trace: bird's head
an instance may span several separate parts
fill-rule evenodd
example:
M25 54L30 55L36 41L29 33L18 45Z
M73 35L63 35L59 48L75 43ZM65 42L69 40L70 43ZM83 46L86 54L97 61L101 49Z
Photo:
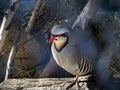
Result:
M56 25L56 27L55 25L51 31L51 38L49 39L49 43L54 43L55 47L58 51L61 51L68 43L69 35L69 31L70 31L68 27L64 25Z

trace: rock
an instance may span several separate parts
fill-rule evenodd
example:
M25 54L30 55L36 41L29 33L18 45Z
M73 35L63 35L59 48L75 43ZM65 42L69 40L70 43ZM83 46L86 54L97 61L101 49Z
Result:
M39 79L8 79L8 80L1 83L0 86L0 90L66 90L66 88L70 83L68 82L72 80L75 78L43 78ZM85 81L84 83L79 83L79 85L84 84L82 85L80 90L86 90L88 89L86 85L87 85ZM76 86L78 85L76 84L69 90L79 90L77 89L81 87Z

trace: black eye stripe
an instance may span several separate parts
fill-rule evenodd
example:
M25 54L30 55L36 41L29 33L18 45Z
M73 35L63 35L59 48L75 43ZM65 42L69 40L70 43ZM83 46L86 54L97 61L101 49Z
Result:
M63 37L67 37L68 35L68 33L63 33L65 34L54 35L52 34L53 37L58 37L62 36Z
M59 35L54 35L52 34L53 37L57 37Z

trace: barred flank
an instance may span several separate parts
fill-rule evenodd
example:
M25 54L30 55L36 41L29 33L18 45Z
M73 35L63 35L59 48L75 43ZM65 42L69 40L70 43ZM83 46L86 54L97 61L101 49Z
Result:
M79 73L81 73L83 75L88 73L92 71L93 67L93 65L91 61L91 60L86 57L81 57L79 61L78 67Z

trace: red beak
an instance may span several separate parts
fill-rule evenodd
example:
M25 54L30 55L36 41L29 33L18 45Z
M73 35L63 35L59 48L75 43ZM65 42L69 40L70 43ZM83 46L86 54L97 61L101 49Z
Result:
M50 38L48 43L52 43L55 39L54 35L53 37L52 35L51 38Z

